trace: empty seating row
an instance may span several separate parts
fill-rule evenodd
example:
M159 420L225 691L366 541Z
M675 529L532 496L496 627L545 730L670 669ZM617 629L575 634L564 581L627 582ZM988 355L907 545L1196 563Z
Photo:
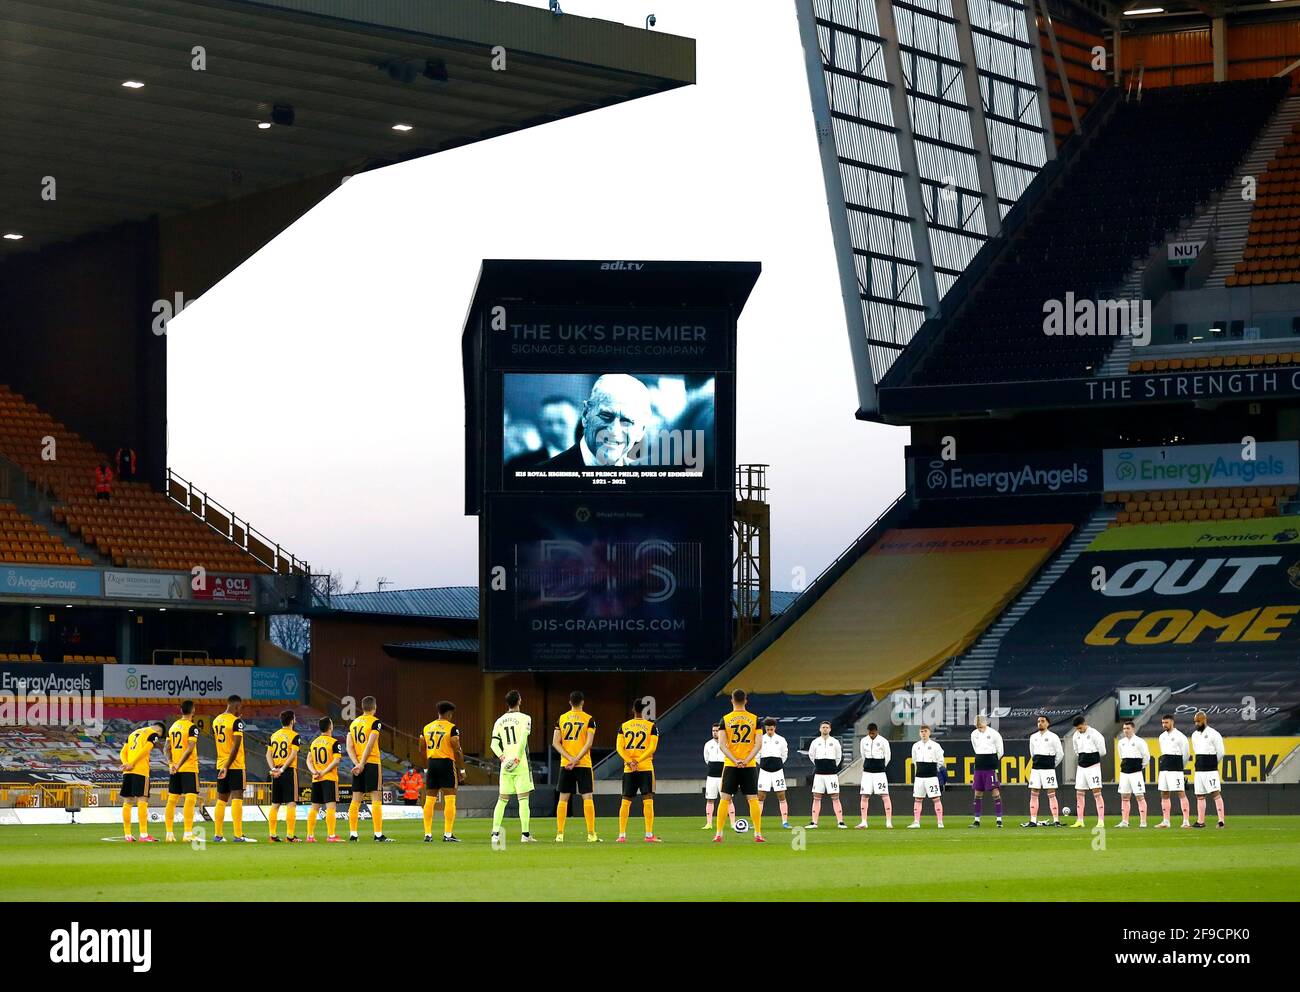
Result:
M1121 511L1109 526L1120 526L1140 524L1168 523L1249 519L1263 518L1277 516L1279 512L1276 506L1257 506L1253 508L1230 508L1171 509L1139 511Z
M34 564L83 566L91 563L10 503L0 503L0 562L8 564Z
M1232 500L1270 497L1278 501L1295 497L1298 487L1293 485L1276 485L1272 486L1252 486L1140 491L1108 491L1103 495L1106 503L1123 503L1149 501L1220 500Z
M1223 355L1131 361L1128 367L1130 373L1142 373L1230 368L1249 368L1300 365L1300 352L1288 351L1233 355Z

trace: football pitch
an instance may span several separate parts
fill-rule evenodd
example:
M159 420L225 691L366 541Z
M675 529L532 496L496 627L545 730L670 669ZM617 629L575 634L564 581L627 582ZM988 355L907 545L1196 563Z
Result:
M505 850L490 847L490 820L462 818L455 826L463 844L423 843L420 821L394 821L388 832L399 843L376 846L365 822L358 844L270 845L263 822L247 833L259 843L246 845L125 844L115 825L6 826L0 829L0 901L326 901L330 900L555 901L580 881L585 901L713 900L733 897L738 880L745 880L766 900L923 901L976 900L1188 900L1291 901L1300 890L1300 817L1239 817L1224 830L1117 829L1111 824L1102 836L1089 829L1024 829L1010 821L999 831L988 819L980 830L967 829L968 818L952 816L942 832L928 818L922 830L905 830L906 819L887 832L877 817L867 831L837 830L829 817L816 832L767 827L765 846L728 829L724 844L714 845L698 818L664 818L655 821L664 844L643 844L639 819L632 819L627 845L615 844L616 820L600 820L601 844L586 844L582 822L571 823L564 845L553 843L554 820L535 818L532 825L539 844L520 845L517 820L509 819Z

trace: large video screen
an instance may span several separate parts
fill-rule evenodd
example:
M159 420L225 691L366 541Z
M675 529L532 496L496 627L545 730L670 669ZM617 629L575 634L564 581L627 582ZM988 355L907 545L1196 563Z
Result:
M500 381L500 436L488 442L496 446L504 491L588 490L622 492L636 490L715 489L718 460L717 377L711 373L504 373Z
M730 505L718 496L665 496L614 500L534 496L497 496L488 501L485 531L488 551L485 562L485 665L488 670L647 670L712 668L725 653L731 617L726 595L730 557Z

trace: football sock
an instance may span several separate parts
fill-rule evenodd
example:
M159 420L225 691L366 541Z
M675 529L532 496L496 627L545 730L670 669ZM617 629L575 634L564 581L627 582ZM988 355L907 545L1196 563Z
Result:
M1030 821L1035 821L1037 817L1039 808L1039 797L1037 793L1031 792L1029 800L1029 817Z
M378 797L378 801L372 801L371 805L373 834L380 837L383 833L382 797Z
M619 836L625 836L631 807L631 800L628 798L623 798L620 805L619 818Z
M916 799L914 802L914 821L919 822L922 814L922 800Z
M272 806L268 814L269 836L274 839L277 835L278 828L279 810L278 806Z
M225 816L228 803L225 800L218 798L214 811L214 836L223 838L224 832Z
M427 836L432 834L434 813L436 801L436 796L432 795L427 795L423 807L423 818L424 834Z
M838 822L843 822L843 811L841 801L839 795L832 796L832 806Z
M360 799L360 795L354 795L349 806L348 817L350 831L353 835L357 834L359 825Z
M647 836L653 835L654 813L654 803L652 797L647 797L643 799L643 816L645 823L645 832Z
M779 801L779 805L781 817L783 823L788 822L789 818L788 805L788 801L782 797Z
M1172 810L1172 800L1167 796L1162 796L1161 801L1161 805L1164 822L1169 822Z
M148 799L137 799L137 815L141 836L149 836L148 811Z
M526 834L530 834L530 801L527 795L519 797L518 801L519 809L519 815L522 833Z
M456 796L453 794L443 796L444 808L444 835L452 835L456 817Z
M123 804L122 809L122 814L124 829L124 836L128 837L132 836L131 826L132 804L130 800L126 800Z
M862 794L860 797L860 819L864 822L866 822L868 818L868 806L869 800L867 794Z
M1190 817L1190 804L1186 792L1180 794L1180 800L1182 815L1184 820L1188 820Z
M558 801L556 812L557 826L557 836L564 833L568 810L569 799L566 796Z
M1141 823L1145 823L1148 815L1148 808L1145 796L1137 796L1137 806Z
M1221 821L1225 820L1225 807L1224 800L1221 794L1220 794L1215 797L1215 804L1218 820Z
M1130 798L1126 793L1120 796L1121 818L1121 822L1127 822L1129 818L1130 804Z
M1080 821L1084 818L1086 810L1086 793L1082 792L1076 791L1076 816Z
M1049 806L1054 820L1059 819L1059 802L1055 793L1051 793L1049 796Z
M235 837L243 837L243 824L242 820L243 806L243 802L242 798L232 798L230 804L234 833Z
M756 797L750 797L748 804L755 834L761 835L761 824L762 814L761 807Z
M594 797L584 797L583 801L584 817L588 834L593 836L596 832L596 817Z
M306 826L306 835L309 840L314 838L319 811L317 807L312 807L309 811Z
M493 822L493 833L499 833L502 827L504 816L507 806L507 798L504 796L500 796L494 809Z
M1000 795L994 798L994 809L996 817L1001 818L1003 813L1003 804Z
M937 823L942 825L943 821L943 806L941 800L935 800L934 807Z
M336 808L331 808L326 812L327 834L330 838L336 836L336 828L337 812Z
M1198 796L1196 801L1197 805L1197 822L1204 822L1207 804L1204 796Z
M736 811L734 803L731 802L730 797L723 797L727 804L727 809L726 809L730 824L734 827L737 817Z
M175 811L177 805L178 797L169 793L165 806L164 819L165 832L169 835L173 834L174 828Z
M887 822L892 819L892 803L889 795L885 794L882 798L884 811Z
M286 805L286 835L291 838L296 835L296 823L297 815L295 802L291 802Z
M1098 791L1094 799L1097 817L1100 823L1104 818L1105 812L1105 803L1103 795Z
M183 829L185 835L191 835L193 830L193 825L198 796L195 794L188 794L184 797L183 814Z
M820 795L815 794L812 797L811 822L815 827L818 823L820 814L821 800Z
M712 824L715 805L714 800L706 800L706 824Z
M983 799L982 795L976 795L973 801L973 807L974 817L978 819L982 814L982 809Z
M732 825L734 826L734 810L731 809L730 797L723 795L719 801L717 820L717 833L722 833L722 823L724 816L730 813Z

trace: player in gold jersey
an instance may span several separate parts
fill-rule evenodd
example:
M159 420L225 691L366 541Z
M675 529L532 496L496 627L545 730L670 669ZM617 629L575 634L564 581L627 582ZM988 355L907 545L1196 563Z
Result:
M585 695L576 689L569 695L571 709L561 716L553 733L553 746L560 756L560 766L558 778L557 829L556 843L563 842L570 795L576 793L582 796L588 843L597 843L593 774L591 752L595 736L595 722L591 715L585 712Z
M193 700L184 700L180 707L180 717L167 729L166 740L169 774L168 795L165 810L166 842L174 842L174 823L176 804L183 799L183 841L192 841L193 822L198 795L198 759L197 748L199 729L193 718L195 705Z
M343 841L336 835L336 814L338 769L343 757L343 746L332 736L333 724L329 717L322 717L318 724L320 733L311 743L308 750L307 765L312 775L311 794L311 806L308 813L306 842L315 843L314 833L317 816L322 805L326 807L327 843L338 843Z
M460 842L453 832L456 814L456 787L464 781L464 759L458 727L452 722L455 712L455 704L444 700L437 704L438 718L426 725L422 732L426 750L427 766L425 780L426 795L423 809L424 839L426 843L432 842L432 827L437 798L441 796L444 803L444 830L442 840L446 842Z
M228 805L232 816L235 842L244 842L242 816L246 756L244 748L244 724L241 717L242 699L237 695L230 695L226 711L212 719L212 729L217 751L217 801L214 812L214 842L224 842L225 813Z
M659 742L657 724L644 716L649 700L639 699L633 703L633 717L621 725L617 741L617 751L624 761L622 797L619 818L619 834L616 843L626 843L626 831L633 799L638 793L642 796L646 843L659 843L653 831L654 817L654 780L653 757Z
M758 767L760 748L757 717L747 711L747 693L739 688L732 692L732 711L719 721L720 730L719 741L724 757L720 804L717 816L717 830L713 843L721 843L723 838L721 825L736 792L741 791L747 797L755 835L755 842L765 842L761 832L761 807L757 799Z
M269 772L272 778L271 805L268 818L270 842L280 842L277 833L280 806L286 806L286 842L296 843L297 773L297 759L303 741L294 727L294 710L285 710L280 714L281 728L272 734L266 750L266 756Z
M141 842L157 842L149 834L147 809L148 810L150 759L155 743L162 739L165 727L160 720L132 731L118 753L123 774L120 791L123 807L124 838L128 841L134 841L131 830L131 812L133 805L136 810Z
M392 842L382 833L382 806L380 749L378 739L382 725L376 716L377 700L372 695L362 698L362 714L350 723L346 749L352 762L352 796L349 810L350 842L357 842L361 802L368 801L371 809L373 837L376 842Z

